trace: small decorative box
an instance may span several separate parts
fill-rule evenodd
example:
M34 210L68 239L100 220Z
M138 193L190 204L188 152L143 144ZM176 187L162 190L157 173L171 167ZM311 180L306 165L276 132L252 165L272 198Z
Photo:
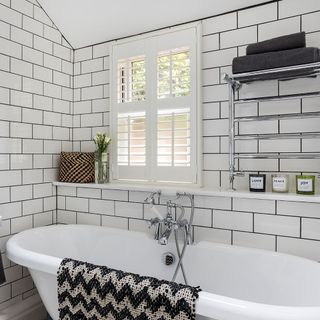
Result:
M289 176L285 174L276 174L272 175L272 190L273 192L286 193L289 191Z
M250 174L249 177L249 188L251 192L265 192L266 190L266 175L264 174Z
M296 193L299 194L310 195L314 195L315 193L315 176L313 175L308 175L310 176L304 175L297 175L296 178Z

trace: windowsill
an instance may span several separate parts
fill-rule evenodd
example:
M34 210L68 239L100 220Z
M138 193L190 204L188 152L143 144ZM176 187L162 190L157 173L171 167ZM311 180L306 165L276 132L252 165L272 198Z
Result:
M179 185L173 186L167 186L159 184L150 184L118 183L114 182L105 184L99 184L91 183L87 184L77 183L53 182L53 186L85 188L100 189L125 190L133 191L150 192L158 190L161 190L164 195L175 195L176 191L183 192L187 192L195 195L202 196L224 197L243 198L249 199L272 200L292 201L299 202L307 202L320 203L320 194L312 195L298 195L294 193L275 193L269 192L261 193L257 193L246 191L220 190L209 189L205 188L180 186Z

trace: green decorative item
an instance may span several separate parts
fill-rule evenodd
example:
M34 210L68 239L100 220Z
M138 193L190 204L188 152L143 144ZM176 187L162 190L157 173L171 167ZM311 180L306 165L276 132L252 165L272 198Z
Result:
M111 138L105 133L97 133L94 138L93 140L96 146L95 159L95 182L98 183L106 183L109 181L108 166L108 147L111 142Z
M314 195L315 193L315 176L313 175L297 175L296 178L296 192L297 194L310 195Z

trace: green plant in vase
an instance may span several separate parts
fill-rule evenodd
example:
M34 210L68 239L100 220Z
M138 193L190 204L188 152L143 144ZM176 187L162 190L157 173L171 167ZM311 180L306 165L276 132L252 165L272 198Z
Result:
M96 183L104 183L108 182L108 147L111 142L111 138L105 133L100 133L98 132L93 139L94 142L96 146L96 153L95 151L96 157L96 165L95 163L96 169L95 167L96 173Z

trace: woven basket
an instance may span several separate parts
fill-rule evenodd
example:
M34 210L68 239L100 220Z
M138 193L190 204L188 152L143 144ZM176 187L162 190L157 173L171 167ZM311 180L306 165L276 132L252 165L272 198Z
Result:
M95 181L95 153L91 152L61 152L60 162L59 179L60 182L81 183L90 183Z

